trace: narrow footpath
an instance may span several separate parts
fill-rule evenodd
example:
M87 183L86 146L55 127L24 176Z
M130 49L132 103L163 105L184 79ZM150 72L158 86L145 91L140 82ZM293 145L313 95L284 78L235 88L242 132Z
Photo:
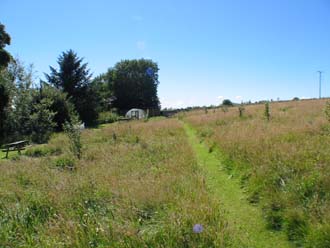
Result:
M238 180L231 178L226 172L222 165L221 155L214 152L210 153L204 143L200 143L195 130L187 124L183 124L190 143L195 152L198 163L201 167L205 175L206 184L211 191L218 196L229 222L229 224L240 237L244 244L244 247L255 248L276 248L293 247L287 239L283 232L274 232L266 228L266 224L263 218L261 209L248 203L246 199L246 195L240 187Z

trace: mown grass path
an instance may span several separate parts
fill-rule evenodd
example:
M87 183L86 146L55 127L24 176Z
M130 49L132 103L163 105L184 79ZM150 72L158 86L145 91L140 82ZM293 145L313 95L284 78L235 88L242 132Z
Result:
M244 243L243 247L256 248L266 248L270 247L275 248L292 247L283 232L272 232L266 228L266 224L263 218L261 209L248 203L246 199L246 195L240 187L239 182L228 175L223 167L220 154L210 153L207 147L202 143L200 143L195 130L187 124L184 124L184 128L188 137L190 144L195 152L198 163L201 167L205 175L206 184L211 191L219 197L225 211L226 211L229 224L235 233Z

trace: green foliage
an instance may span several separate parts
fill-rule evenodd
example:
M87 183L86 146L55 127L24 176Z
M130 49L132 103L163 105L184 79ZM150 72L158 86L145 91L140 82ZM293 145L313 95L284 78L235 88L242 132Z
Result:
M238 121L236 116L219 113L208 116L195 112L185 119L200 132L208 128L214 131L215 135L205 138L207 144L217 143L220 148L233 162L224 161L225 165L231 164L233 169L244 181L242 186L249 194L249 201L263 207L264 218L266 219L268 228L275 230L282 230L291 242L300 247L329 247L329 204L330 199L329 191L330 187L329 166L330 161L329 152L330 137L329 132L329 119L327 113L330 105L324 106L325 100L316 100L312 101L286 102L273 103L272 113L270 118L275 117L274 122L260 122L260 114L266 110L265 103L259 105L245 106L252 116L243 122ZM225 120L228 125L221 125L221 122L216 120ZM283 114L288 112L293 114Z
M245 109L244 106L243 107L242 105L238 107L239 113L239 117L242 118L243 118L244 113Z
M328 222L323 225L322 225L312 228L309 234L306 239L306 244L308 244L304 247L311 248L326 248L330 247L330 226L329 222Z
M33 82L33 69L32 65L26 67L19 59L15 59L15 63L10 63L8 68L8 72L11 83L14 86L11 91L11 106L7 108L5 123L5 132L7 137L7 141L29 138L33 131L32 114L38 110L38 106L35 106L34 97L36 94L36 90L32 88Z
M36 143L46 143L49 139L56 125L53 121L55 114L55 113L50 110L51 104L52 106L52 102L49 98L44 98L38 103L34 105L33 113L32 113L30 118L32 130L31 137L32 141Z
M54 161L54 165L59 168L64 169L70 169L70 170L74 169L75 165L75 163L74 159L73 159L69 156L61 156L63 157L56 158Z
M204 138L208 138L212 136L214 133L214 131L210 128L205 127L205 128L202 129L199 133L200 137Z
M265 109L264 114L265 118L269 121L271 116L270 113L270 107L269 102L266 102L265 105Z
M107 112L111 110L113 103L114 99L113 94L113 71L112 69L108 69L108 71L96 77L92 80L91 86L94 90L97 96L98 106L98 112Z
M112 72L113 88L114 98L115 96L114 106L120 110L128 110L132 108L151 109L160 109L159 102L157 92L157 88L159 83L158 78L158 64L150 60L141 59L137 60L124 60L116 64ZM153 73L149 75L147 72L149 68Z
M228 99L224 99L222 103L223 106L233 106L233 102L232 104L231 100Z
M39 145L37 146L36 146L29 148L25 151L24 155L31 157L40 157L52 155L58 155L62 153L62 152L61 148L57 147L54 147L46 145Z
M10 99L12 99L13 95L14 84L10 78L10 77L9 73L7 69L3 69L2 71L0 68L0 144L2 140L6 138L8 131L8 126L5 125L8 124L7 120L8 116L8 112L10 108Z
M66 122L64 125L64 131L68 137L69 139L70 145L70 149L75 158L81 159L82 152L81 133L81 128L80 130L81 125L82 125L77 116L73 115L72 114L71 121L72 122Z
M289 240L293 241L298 244L304 239L308 231L307 222L305 215L301 211L295 210L290 210L286 215L285 219L286 223L286 227L285 229L288 236Z
M281 229L283 225L283 215L281 203L274 201L264 207L264 213L268 228L275 230L281 230Z
M39 102L43 99L48 99L51 103L49 107L48 105L48 109L55 114L53 118L53 123L54 121L56 125L55 127L56 131L62 131L63 129L63 125L66 121L70 121L70 113L74 111L74 106L71 102L70 99L67 98L67 94L56 88L50 86L43 82L42 81L41 89L40 87L39 94L35 97Z
M15 62L11 62L7 69L0 71L0 94L4 95L1 97L0 122L1 135L0 140L9 142L21 139L29 139L37 143L43 143L47 141L54 129L60 131L64 122L70 120L69 113L73 111L74 106L70 103L65 94L59 90L41 82L41 88L34 88L34 73L32 64L27 67L17 58Z
M0 23L0 70L5 67L7 67L11 59L11 55L4 49L6 45L10 45L11 39L9 35L5 30L5 26L4 25Z
M101 124L112 123L118 120L119 116L117 114L110 111L106 112L103 112L99 113L98 124Z
M209 146L208 152L211 153L213 152L216 147L216 143L214 141L210 147Z
M83 59L78 57L78 55L72 50L62 53L59 57L57 61L59 66L59 71L52 67L50 67L51 73L49 74L45 74L47 80L50 84L66 93L67 93L67 97L71 99L80 118L86 125L94 125L96 121L98 116L97 109L97 96L93 87L91 87L91 75L87 67L87 63L83 63Z
M83 133L86 155L78 161L65 151L69 144L65 136L61 134L54 136L49 143L56 147L63 147L63 155L56 157L44 157L31 159L23 158L15 163L8 161L1 162L0 171L1 192L0 197L0 246L9 247L114 247L118 248L137 247L230 247L231 242L241 237L231 237L231 231L217 198L211 193L203 182L203 177L180 124L176 119L151 120L145 123L138 122L107 125L98 129L90 129ZM193 233L193 226L197 223L202 223L206 230L199 234ZM116 142L111 141L115 132ZM68 173L72 168L75 173ZM130 138L133 143L127 143Z
M326 104L324 112L325 112L326 118L330 125L330 102L328 101L327 100Z

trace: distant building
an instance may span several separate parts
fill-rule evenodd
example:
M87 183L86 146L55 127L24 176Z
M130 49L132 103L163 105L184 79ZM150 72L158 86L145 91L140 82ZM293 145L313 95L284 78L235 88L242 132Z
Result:
M133 108L134 109L130 109L125 115L126 118L135 119L143 119L147 117L147 115L145 111L141 109Z

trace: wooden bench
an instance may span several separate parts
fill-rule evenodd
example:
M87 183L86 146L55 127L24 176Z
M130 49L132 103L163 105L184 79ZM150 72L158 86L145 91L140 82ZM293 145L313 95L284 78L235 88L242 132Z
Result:
M26 140L21 140L23 141L18 141L11 143L3 145L3 147L2 151L5 152L6 152L6 157L4 158L8 158L8 153L12 151L18 151L18 154L21 154L21 150L24 150L26 146L28 143L28 141Z

